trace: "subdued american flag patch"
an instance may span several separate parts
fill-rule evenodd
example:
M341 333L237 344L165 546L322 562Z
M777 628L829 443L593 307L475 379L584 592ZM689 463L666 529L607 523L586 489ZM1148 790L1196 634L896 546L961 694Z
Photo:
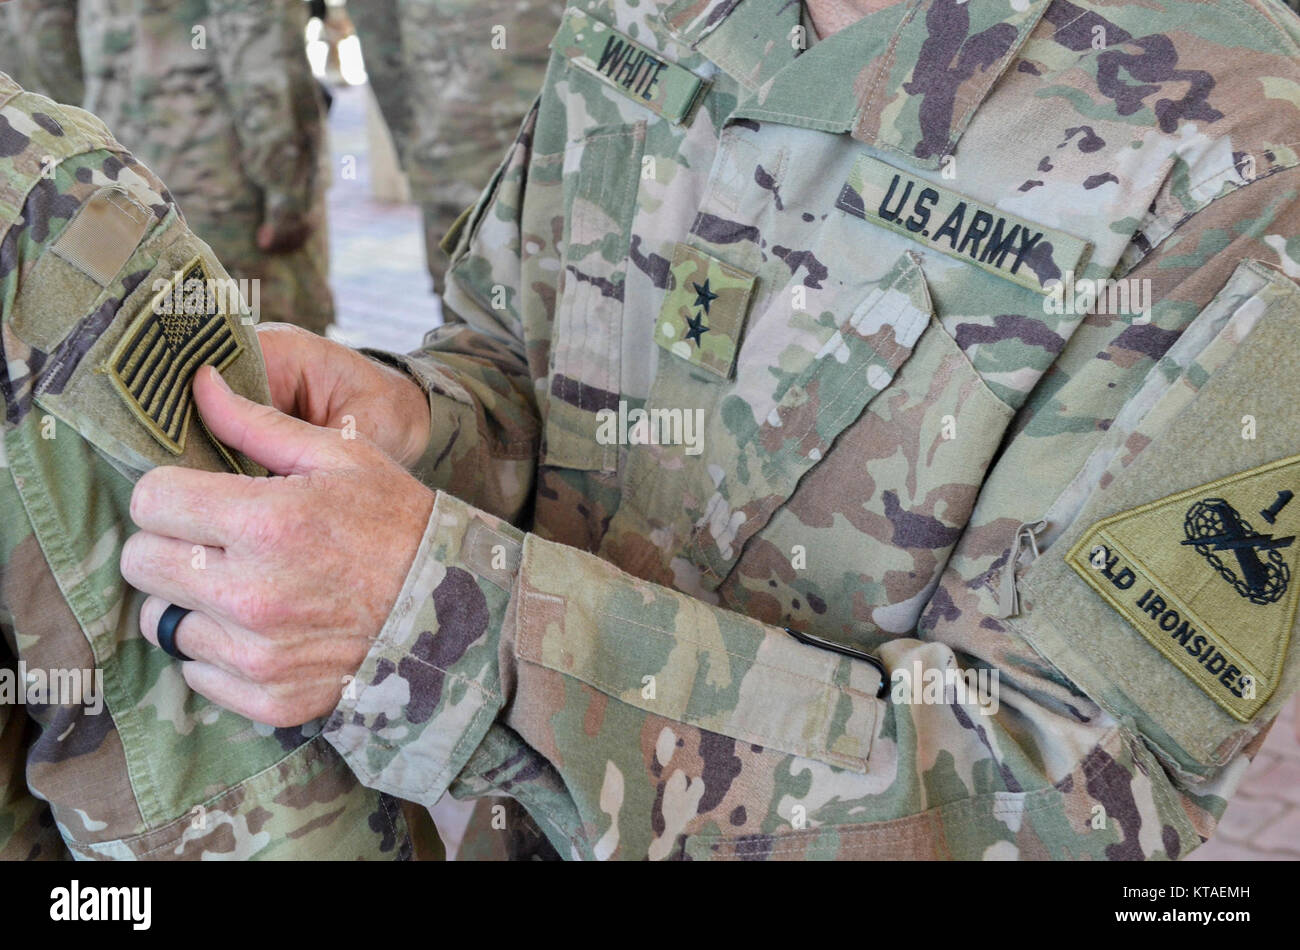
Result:
M114 385L125 400L130 410L161 444L177 456L183 453L194 404L191 386L196 373L204 365L213 365L219 372L236 359L242 349L225 306L221 289L200 256L187 263L138 315L109 357L107 369Z

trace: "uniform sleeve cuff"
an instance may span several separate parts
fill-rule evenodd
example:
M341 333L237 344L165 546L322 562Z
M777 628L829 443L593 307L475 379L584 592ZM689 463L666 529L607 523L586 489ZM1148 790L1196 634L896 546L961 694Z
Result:
M459 454L463 455L468 445L478 439L478 428L471 396L443 370L416 355L405 355L361 347L359 352L371 359L404 372L424 390L429 402L430 433L423 455L409 466L409 471L430 488L446 490L462 489L467 486L454 484L454 472L449 462ZM463 490L458 493L466 497L472 496Z
M324 734L364 785L431 807L460 772L504 706L498 660L498 646L520 561L523 533L445 493L439 492L426 530L395 605L372 648L328 722Z

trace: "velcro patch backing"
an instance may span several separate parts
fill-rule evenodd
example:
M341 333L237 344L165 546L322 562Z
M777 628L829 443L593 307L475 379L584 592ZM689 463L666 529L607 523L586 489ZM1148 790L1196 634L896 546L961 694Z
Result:
M725 379L730 378L755 280L754 275L726 263L694 247L679 243L675 248L670 267L669 290L657 320L654 336L655 342L671 353Z
M976 266L1031 290L1045 293L1044 281L1080 271L1091 245L1082 239L1036 224L970 198L864 154L858 158L835 204L846 213L881 225L933 249Z
M131 198L125 191L105 188L90 198L52 246L53 253L75 267L103 287L108 286L134 252L154 219L152 212Z
M130 411L160 444L176 455L182 455L194 406L191 387L195 374L204 365L213 365L219 372L235 360L243 349L230 321L222 290L201 257L195 257L184 266L135 318L108 358L105 370Z
M597 77L627 97L674 123L681 124L688 118L706 83L688 69L668 61L619 31L575 8L568 8L552 45L566 57L571 65Z
M1157 650L1235 719L1248 722L1276 690L1295 620L1299 595L1295 576L1300 544L1300 456L1294 456L1188 490L1106 518L1084 533L1066 555L1067 564L1101 595Z

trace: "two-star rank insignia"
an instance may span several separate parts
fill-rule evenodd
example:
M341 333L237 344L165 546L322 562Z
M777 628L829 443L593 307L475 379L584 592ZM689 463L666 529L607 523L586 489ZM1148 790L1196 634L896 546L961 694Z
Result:
M704 317L709 314L711 302L717 298L718 294L710 292L710 281L707 277L703 284L691 282L696 294L694 307L702 309L693 316L686 318L687 328L684 339L694 342L697 347L701 345L703 334L709 331L709 327L704 323Z
M191 386L198 369L207 364L222 370L237 358L242 350L217 286L203 260L197 256L176 274L166 288L157 293L114 348L106 364L107 374L132 413L161 444L175 455L183 454L194 405Z
M1249 721L1276 690L1297 612L1298 590L1292 580L1300 554L1300 501L1294 498L1300 484L1300 456L1294 456L1118 513L1093 525L1068 552L1065 560L1160 653L1238 721Z
M730 377L750 299L757 277L699 249L680 243L674 249L669 271L669 286L655 328L654 341L675 356L724 380Z

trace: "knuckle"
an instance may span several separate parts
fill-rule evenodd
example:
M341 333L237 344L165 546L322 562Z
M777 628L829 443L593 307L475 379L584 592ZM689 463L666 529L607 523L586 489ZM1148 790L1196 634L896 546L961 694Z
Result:
M271 583L262 581L253 581L236 584L227 594L225 598L228 613L235 622L251 631L263 633L288 627L298 619L293 602Z
M162 608L158 598L150 596L142 604L139 616L139 623L142 631L147 630L156 631L161 615Z
M239 519L238 530L238 538L241 545L255 551L273 550L277 548L283 535L283 527L280 518L273 515L265 505L255 504L246 507Z
M118 565L124 578L138 588L140 583L151 578L165 577L170 575L169 566L152 549L151 537L144 533L135 533L124 544Z
M286 666L281 656L276 651L257 646L248 646L241 649L237 664L252 682L267 684L275 682L283 675Z
M272 618L269 600L259 585L241 584L233 589L226 597L228 612L236 622L247 629L256 631L263 629Z
M133 521L138 524L154 510L158 507L164 495L164 488L167 477L167 467L158 467L145 472L137 482L132 491L129 508L129 513Z
M134 534L125 541L119 559L119 568L125 580L132 582L140 576L140 567L142 536L138 534Z

